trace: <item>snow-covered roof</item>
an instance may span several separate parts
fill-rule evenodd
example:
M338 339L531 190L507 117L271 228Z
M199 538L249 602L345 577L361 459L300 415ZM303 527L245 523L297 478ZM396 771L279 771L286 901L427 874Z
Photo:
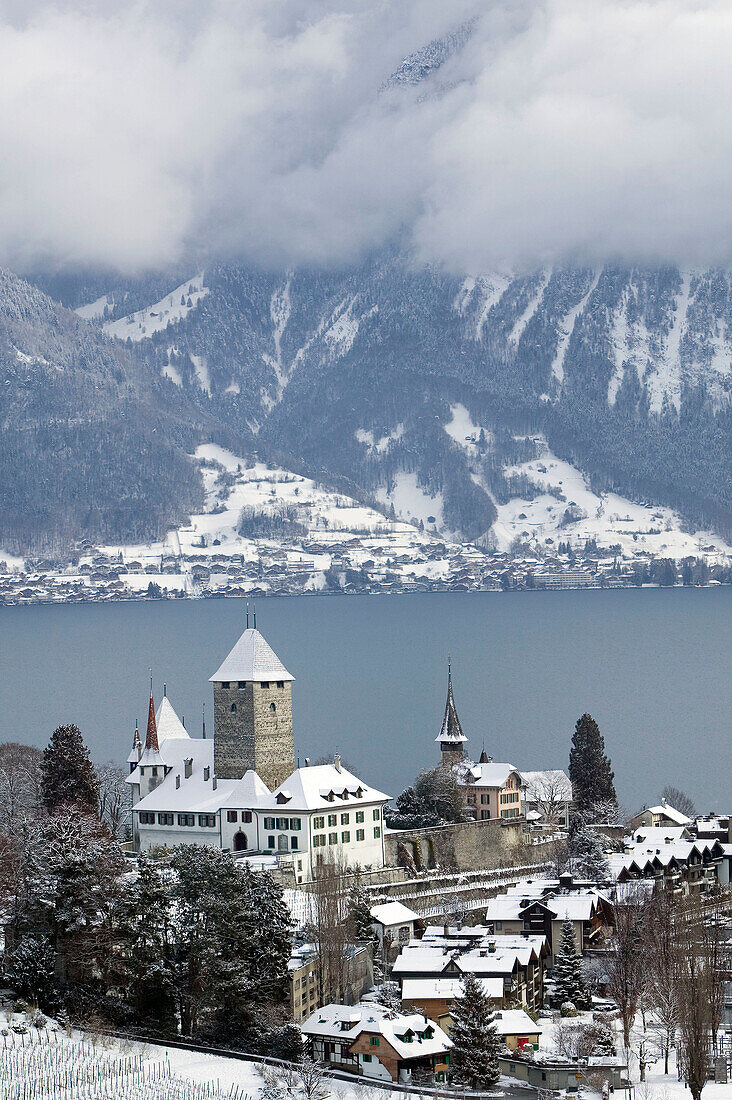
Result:
M210 682L225 682L229 681L257 682L294 680L257 628L247 628L237 642L214 675L210 678Z
M494 1021L497 1034L502 1037L509 1036L520 1036L541 1034L543 1030L542 1025L533 1021L526 1011L520 1009L502 1009L495 1013Z
M389 796L370 787L345 769L338 770L335 765L322 765L297 769L272 793L255 771L249 769L241 779L218 779L214 788L214 741L195 738L164 740L161 750L165 765L170 770L161 783L135 806L135 810L149 811L214 812L224 806L265 811L308 811L321 809L325 812L389 801ZM137 768L126 781L139 784L140 778ZM190 777L185 776L186 759L192 760ZM277 796L288 796L285 801ZM178 775L181 783L175 785Z
M690 834L685 826L668 826L646 827L640 826L634 831L631 843L645 842L649 846L659 846L664 843L690 839Z
M161 745L164 740L177 739L190 740L190 736L186 730L167 697L164 696L157 711L156 720L158 740Z
M547 899L545 903L548 909L555 915L555 919L574 921L585 921L590 920L597 908L597 895L592 893L585 893L578 892L565 895L558 895Z
M502 789L506 784L510 775L515 774L521 777L516 768L511 763L502 763L490 762L473 764L469 766L467 781L469 785L493 789Z
M683 826L691 824L691 819L670 805L663 803L663 804L647 808L643 813L649 813L655 816L664 816L678 825Z
M487 901L486 910L486 920L493 921L517 921L523 919L523 911L525 907L522 903L523 899L506 895L499 895Z
M538 801L551 799L555 801L564 801L571 802L573 797L572 785L569 778L563 770L551 770L520 772L525 785L525 798L529 801Z
M321 809L326 812L346 807L355 808L361 803L386 802L391 797L364 783L346 769L336 763L298 768L271 795L271 805L290 809L313 810ZM278 801L278 795L287 796L287 801Z
M334 1038L354 1042L363 1033L383 1036L386 1041L396 1052L401 1059L410 1060L447 1052L452 1046L452 1042L439 1026L420 1014L406 1014L396 1013L380 1005L371 1003L353 1006L329 1004L315 1011L301 1026L302 1033L313 1037ZM423 1038L426 1031L432 1032L430 1038Z
M386 927L413 922L419 918L419 914L409 908L399 901L392 901L370 907L370 915L374 921Z
M439 977L435 978L407 978L402 981L402 997L404 1001L429 999L454 1000L462 996L462 978L452 977ZM503 999L504 992L504 982L502 977L486 977L477 979L487 998L495 1000Z

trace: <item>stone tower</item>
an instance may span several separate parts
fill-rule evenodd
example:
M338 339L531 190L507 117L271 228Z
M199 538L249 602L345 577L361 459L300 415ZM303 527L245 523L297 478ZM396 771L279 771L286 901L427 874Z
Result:
M463 733L457 712L453 694L450 662L448 668L448 688L445 712L440 733L435 740L440 745L441 753L440 766L450 768L464 760L464 745L468 739Z
M215 674L209 680L213 683L214 701L214 771L217 778L240 779L247 770L253 769L272 791L295 770L292 710L292 677L258 630L247 628Z

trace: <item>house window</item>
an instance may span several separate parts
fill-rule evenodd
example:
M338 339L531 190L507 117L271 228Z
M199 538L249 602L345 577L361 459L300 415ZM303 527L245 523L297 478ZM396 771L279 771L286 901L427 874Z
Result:
M316 830L325 828L325 818L321 816L313 818L313 829Z
M347 813L343 813L341 816L341 825L348 825L350 822L350 815Z
M342 831L341 836L341 842L345 844L350 843L350 831Z
M370 1054L363 1054L362 1057L363 1062L370 1062L373 1060L373 1056Z
M193 827L195 824L195 814L184 814L178 813L178 825L186 827Z
M292 850L299 850L299 842L297 837L292 837L290 840L290 846Z
M158 770L157 766L153 766L152 769L152 776L155 777L158 775Z
M338 837L337 833L328 833L328 841L329 845L335 845L338 841Z
M375 1036L371 1036L369 1040L369 1042L370 1046L374 1047L378 1047L379 1045L379 1037Z
M362 829L358 829L360 830L356 830L356 840L359 841L363 841L365 838L365 831Z
M228 810L227 813L227 822L234 823L238 821L238 815L237 811Z
M324 846L326 842L326 838L324 834L318 834L313 837L313 847L319 847Z
M356 823L363 823L364 821L364 812L362 811L357 811L355 821L356 819Z
M275 838L273 835L269 835L271 836L268 836L268 848L274 849L275 845Z
M242 821L246 823L252 823L252 815L251 811L242 811Z
M331 827L337 825L337 814L332 814L328 816L328 826Z
M293 831L299 831L301 828L301 819L297 818L294 818L290 820L289 828Z
M289 825L289 819L285 818L276 818L276 828L284 830L288 829Z
M155 814L153 813L143 811L139 813L139 820L141 824L155 824Z
M275 819L271 817L264 817L264 830L270 830L275 828Z
M377 808L373 810L373 820L376 820L375 821L380 819L380 810Z
M381 830L380 827L374 827L374 838L380 838L381 834Z
M200 827L205 827L210 828L216 826L216 815L212 814L198 814L198 823Z
M158 824L168 826L172 826L174 823L174 813L158 813Z

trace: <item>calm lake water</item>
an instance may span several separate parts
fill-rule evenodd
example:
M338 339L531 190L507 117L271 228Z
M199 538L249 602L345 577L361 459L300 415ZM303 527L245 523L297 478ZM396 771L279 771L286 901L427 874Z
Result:
M686 789L702 808L730 809L732 684L729 676L732 641L732 588L713 589L419 594L404 596L275 598L257 601L258 625L295 678L294 693L296 750L302 761L338 750L350 766L383 790L396 795L422 767L435 765L445 695L447 655L451 653L457 707L474 759L482 750L523 770L567 766L571 734L577 717L587 709L599 721L615 770L619 797L630 810L657 799L666 782ZM149 665L153 667L156 702L166 681L169 698L193 735L200 735L202 706L206 704L208 732L212 730L212 694L208 680L245 625L243 600L210 600L0 608L0 739L44 745L56 724L74 721L81 727L97 761L125 761L136 719L145 722Z

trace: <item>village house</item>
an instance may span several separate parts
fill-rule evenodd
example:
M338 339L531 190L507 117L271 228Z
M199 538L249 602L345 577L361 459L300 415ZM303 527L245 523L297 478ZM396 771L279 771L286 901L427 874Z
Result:
M370 910L373 926L382 952L389 952L393 949L397 951L414 937L415 925L420 915L399 901L392 901L373 906Z
M314 1059L332 1067L374 1080L406 1084L411 1082L413 1074L427 1075L437 1082L444 1082L449 1068L452 1042L437 1025L421 1015L396 1013L378 1004L347 1005L329 1004L318 1010L302 1024L301 1030L308 1043L309 1052Z
M295 768L292 714L292 677L257 629L247 628L212 679L214 691L214 738L191 738L165 696L156 715L151 691L145 744L136 728L128 763L133 802L133 837L136 851L171 847L180 843L209 844L245 856L264 853L298 884L313 879L319 860L336 860L346 867L384 868L383 809L390 797L365 783L342 766L337 753L331 764Z
M691 823L691 819L667 803L666 799L662 798L660 805L645 808L631 819L630 822L634 829L646 827L658 828L669 827L688 827Z

